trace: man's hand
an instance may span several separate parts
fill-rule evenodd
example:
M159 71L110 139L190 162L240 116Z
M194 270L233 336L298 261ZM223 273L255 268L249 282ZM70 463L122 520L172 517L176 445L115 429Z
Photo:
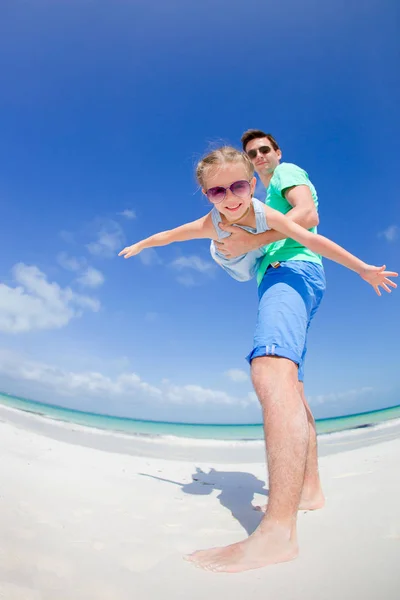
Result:
M224 225L219 222L219 227L223 230L230 233L230 237L224 239L220 242L215 242L218 250L228 258L234 258L268 245L279 240L285 239L284 235L272 229L260 234L252 234L239 227L230 225ZM283 192L286 199L292 207L286 214L287 218L307 229L318 225L318 215L311 192L308 186L304 185L298 185L287 189Z
M265 234L252 234L239 227L230 225L225 225L219 222L219 226L222 230L231 234L230 236L225 238L221 241L215 241L215 244L218 250L228 258L234 258L240 256L265 245L264 238Z

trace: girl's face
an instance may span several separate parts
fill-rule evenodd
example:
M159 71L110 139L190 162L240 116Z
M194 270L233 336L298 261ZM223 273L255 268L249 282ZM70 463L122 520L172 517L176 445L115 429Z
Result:
M245 215L251 204L251 199L255 188L256 180L253 176L249 181L249 176L244 165L239 161L232 163L224 163L208 170L204 179L204 185L203 192L216 207L220 214L224 215L227 221L237 221Z

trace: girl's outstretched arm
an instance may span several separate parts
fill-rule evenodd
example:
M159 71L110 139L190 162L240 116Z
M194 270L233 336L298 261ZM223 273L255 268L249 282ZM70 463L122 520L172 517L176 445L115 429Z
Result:
M173 229L158 233L149 237L130 246L125 247L118 255L125 258L129 258L140 253L143 249L154 247L167 245L174 242L179 242L205 238L213 239L217 237L211 218L211 212L209 214L195 221L183 225Z
M366 281L372 285L378 295L382 295L379 288L380 285L385 291L390 292L390 287L396 288L398 286L388 277L397 277L399 273L386 271L386 266L377 267L366 263L356 257L334 242L323 236L311 232L298 225L281 213L266 206L265 209L268 225L272 228L284 234L285 237L293 239L311 250L356 272Z

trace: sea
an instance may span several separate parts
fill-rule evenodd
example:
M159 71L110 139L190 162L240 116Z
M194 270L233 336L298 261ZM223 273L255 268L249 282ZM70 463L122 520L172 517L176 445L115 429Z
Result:
M116 432L136 436L201 439L206 440L227 440L234 441L263 440L263 428L261 423L255 424L197 424L166 422L117 417L109 415L86 412L30 400L6 394L0 392L0 403L10 408L40 416L53 421L58 421L110 432ZM316 421L317 433L321 435L367 428L390 422L400 424L400 405L373 411L332 418L321 419Z

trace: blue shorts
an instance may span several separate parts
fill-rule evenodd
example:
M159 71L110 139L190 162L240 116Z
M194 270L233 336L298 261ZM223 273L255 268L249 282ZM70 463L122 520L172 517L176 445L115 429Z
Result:
M319 307L324 294L326 285L323 267L315 262L289 260L283 262L276 268L269 266L258 289L259 297L259 304L257 321L252 352L248 355L247 359L250 363L253 358L264 356L276 356L290 359L298 365L298 381L304 381L304 363L307 347L307 334L312 320Z

